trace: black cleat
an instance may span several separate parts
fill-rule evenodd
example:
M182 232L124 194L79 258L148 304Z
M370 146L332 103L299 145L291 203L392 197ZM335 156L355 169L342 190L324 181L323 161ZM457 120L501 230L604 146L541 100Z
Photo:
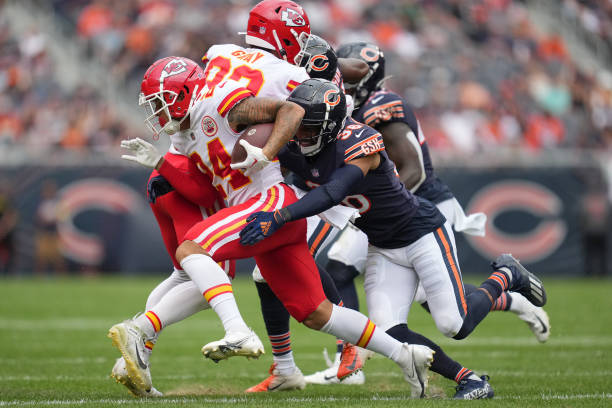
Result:
M480 380L475 380L465 379L460 381L459 385L456 386L456 392L453 398L458 399L472 400L475 399L489 399L494 397L494 391L488 382L489 378L487 375L482 375Z
M546 293L541 280L535 275L530 272L520 264L518 260L514 258L511 254L502 254L492 263L492 267L496 270L506 267L512 272L512 281L508 290L520 293L534 305L538 307L541 307L545 305L547 300Z

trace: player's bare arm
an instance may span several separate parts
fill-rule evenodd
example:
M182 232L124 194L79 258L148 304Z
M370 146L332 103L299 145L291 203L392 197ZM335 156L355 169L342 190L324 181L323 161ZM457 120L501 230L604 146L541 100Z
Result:
M368 72L369 68L368 64L362 60L355 58L338 58L338 67L342 74L344 81L348 83L356 83L362 79Z
M269 158L274 158L278 152L293 136L299 127L305 111L298 105L292 102L284 101L268 98L253 97L246 99L235 107L229 112L228 121L232 129L238 132L244 130L247 126L260 123L267 123L274 122L274 126L269 138L262 150L265 156Z
M376 127L382 134L387 153L389 157L395 164L400 176L400 179L409 190L413 192L420 186L425 179L426 175L419 154L420 151L417 138L407 124L398 122L393 122Z

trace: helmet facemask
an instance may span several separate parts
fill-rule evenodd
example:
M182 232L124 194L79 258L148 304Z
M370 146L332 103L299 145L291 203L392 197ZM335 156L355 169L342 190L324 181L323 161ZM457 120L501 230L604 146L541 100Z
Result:
M339 132L344 126L346 118L345 116L340 124L329 118L329 108L323 120L317 119L310 119L305 116L302 122L302 127L308 130L313 135L309 137L298 138L297 141L301 151L306 156L313 156L319 153L323 148L334 140Z

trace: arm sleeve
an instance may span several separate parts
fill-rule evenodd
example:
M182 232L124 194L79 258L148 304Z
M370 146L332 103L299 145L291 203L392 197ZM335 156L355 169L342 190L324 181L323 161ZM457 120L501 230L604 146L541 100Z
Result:
M363 180L364 176L362 170L358 167L350 163L335 170L330 179L330 181L310 191L299 200L285 208L282 212L286 221L294 220L304 218L318 214L338 204L347 196L354 186Z
M186 156L179 156L186 161L185 165L176 166L175 163L176 159L168 160L169 154L165 154L165 159L160 168L159 172L172 186L181 195L193 203L206 208L213 208L216 201L218 192L212 184L210 179L199 171L195 166ZM175 157L180 155L171 155Z

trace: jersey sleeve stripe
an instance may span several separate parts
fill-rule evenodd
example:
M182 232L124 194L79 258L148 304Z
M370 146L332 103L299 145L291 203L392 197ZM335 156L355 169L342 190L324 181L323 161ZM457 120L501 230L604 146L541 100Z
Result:
M364 117L378 110L388 108L399 105L403 105L401 100L396 100L398 101L395 101L380 105L374 107L364 112Z
M290 79L286 87L287 90L292 91L300 84L299 82L291 80Z
M372 154L384 150L384 145L382 135L378 133L349 148L345 150L344 161L347 162L361 156L371 155ZM370 144L369 149L365 150L363 148L365 144ZM371 146L379 146L375 148Z
M347 162L359 157L360 156L365 156L360 149L359 151L358 151L350 156L346 157L346 155L344 161ZM379 152L384 150L384 147L382 147L377 149L369 151L370 152L366 155L370 155L373 153Z
M365 113L364 118L369 118L376 117L379 111L390 112L391 114L400 113L398 114L403 114L404 110L402 105L398 105L396 106L385 108L380 108L373 110L367 112L371 112L366 114Z
M252 92L245 88L240 88L233 91L223 99L219 106L217 110L218 110L219 114L223 117L240 101L246 97L253 96Z
M373 135L356 144L351 146L347 149L345 151L345 156L350 154L357 149L357 150L361 150L361 146L367 143L375 140L379 140L382 141L382 135L379 133L377 133Z

